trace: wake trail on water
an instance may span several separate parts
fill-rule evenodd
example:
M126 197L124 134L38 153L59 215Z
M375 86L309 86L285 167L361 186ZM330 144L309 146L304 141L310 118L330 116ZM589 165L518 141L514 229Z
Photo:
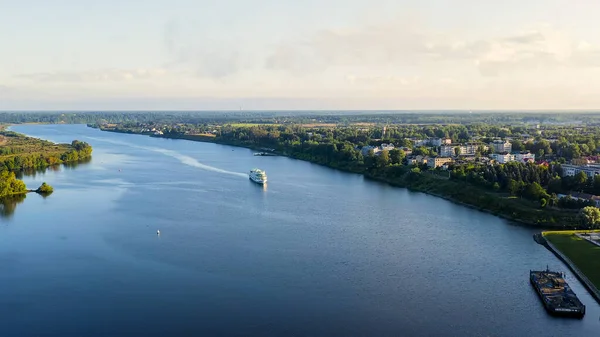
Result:
M178 160L182 163L189 166L198 168L209 171L241 177L247 177L247 175L243 173L236 172L225 170L215 167L204 164L192 157L182 154L178 152L162 148L154 147L142 146L126 142L112 140L104 138L101 138L86 136L86 138L99 141L140 149L154 152L169 156Z

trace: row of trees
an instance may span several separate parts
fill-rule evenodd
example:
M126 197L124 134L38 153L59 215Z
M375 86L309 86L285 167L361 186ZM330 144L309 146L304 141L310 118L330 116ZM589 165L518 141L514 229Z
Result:
M38 169L64 163L76 162L91 157L92 152L92 148L88 143L74 140L68 150L62 153L46 153L22 154L15 155L3 158L0 157L0 171L17 171L27 169Z

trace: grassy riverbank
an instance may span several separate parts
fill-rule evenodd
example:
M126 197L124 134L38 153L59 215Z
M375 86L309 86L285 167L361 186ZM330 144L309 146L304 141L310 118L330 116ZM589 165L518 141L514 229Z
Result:
M544 232L544 238L549 242L573 263L587 278L594 285L596 289L600 289L600 247L593 244L575 235L575 231L563 231L559 232Z

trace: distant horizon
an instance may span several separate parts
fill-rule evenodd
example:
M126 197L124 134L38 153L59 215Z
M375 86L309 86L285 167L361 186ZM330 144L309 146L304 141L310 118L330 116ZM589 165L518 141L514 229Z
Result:
M387 113L385 112L396 113L476 113L486 113L490 112L501 113L542 113L546 112L551 113L600 113L600 109L573 109L569 110L565 109L479 109L475 110L455 109L351 109L266 109L244 110L196 109L155 110L149 109L76 109L72 110L68 109L44 110L40 109L9 109L7 110L0 110L0 113L23 112L39 112L58 113L62 112L73 113L81 112L82 113L105 112L136 112L140 113L147 112L163 112L167 113L172 112L228 112L342 112L364 112L369 113L376 112Z

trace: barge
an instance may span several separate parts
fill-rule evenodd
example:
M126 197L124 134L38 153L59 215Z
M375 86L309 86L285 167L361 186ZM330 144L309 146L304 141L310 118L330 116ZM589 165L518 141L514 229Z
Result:
M564 279L564 274L559 272L551 271L548 268L544 271L530 271L530 281L536 291L540 297L547 312L552 315L559 316L579 318L583 318L585 314L585 307Z

